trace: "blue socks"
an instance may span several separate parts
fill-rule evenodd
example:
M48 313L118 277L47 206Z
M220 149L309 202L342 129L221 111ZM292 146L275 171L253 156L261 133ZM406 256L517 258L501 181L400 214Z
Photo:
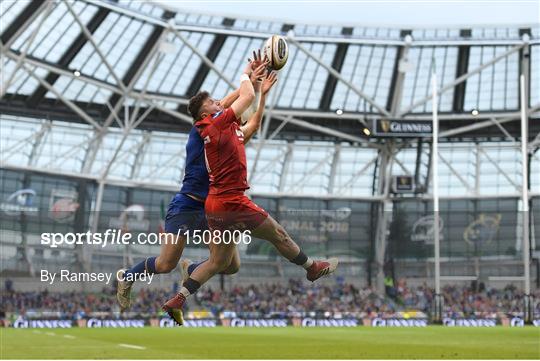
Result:
M155 266L156 257L150 257L136 264L129 269L125 271L125 276L133 276L138 274L142 274L146 272L148 274L157 274ZM188 266L188 274L191 275L198 266L207 261L206 259L197 263L193 263Z
M124 273L124 276L130 275L133 276L137 274L141 274L146 272L148 274L153 274L157 273L155 267L155 263L156 257L150 257L146 259L133 266Z

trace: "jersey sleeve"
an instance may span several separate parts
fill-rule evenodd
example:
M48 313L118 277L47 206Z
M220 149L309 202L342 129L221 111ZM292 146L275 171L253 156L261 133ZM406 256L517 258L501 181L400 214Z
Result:
M195 123L195 127L199 135L203 138L207 135L208 131L208 126L210 123L205 119L198 121Z

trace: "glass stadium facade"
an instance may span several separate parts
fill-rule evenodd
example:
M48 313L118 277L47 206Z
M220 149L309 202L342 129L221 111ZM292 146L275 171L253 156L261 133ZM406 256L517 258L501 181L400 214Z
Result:
M149 230L158 230L163 206L178 189L183 175L187 134L192 122L186 111L187 98L202 88L219 98L231 90L252 50L261 46L270 33L287 35L290 45L289 61L271 95L263 128L246 149L252 197L286 226L303 247L316 256L339 255L344 259L344 275L369 283L387 267L404 276L431 277L433 246L426 226L432 213L431 138L425 134L400 135L378 130L373 125L385 122L431 123L431 74L435 72L439 86L440 147L439 152L439 180L441 201L443 274L450 276L470 275L480 280L492 276L518 276L522 273L521 208L522 173L519 76L526 76L526 110L529 120L528 175L532 248L540 228L540 26L446 29L394 29L293 24L182 13L146 2L81 0L64 2L4 1L0 13L2 49L0 199L6 204L18 190L33 189L32 210L25 212L2 212L2 272L24 274L40 265L87 264L112 270L120 264L158 251L156 246L121 247L83 251L74 245L52 249L39 244L39 235L44 232L103 230L129 205L143 205ZM257 241L243 250L248 275L288 275L289 269L266 244ZM78 206L67 219L50 218L52 204L69 193ZM394 176L412 176L416 191L402 194L392 191ZM185 254L195 257L205 255L204 247L188 247ZM371 138L362 134L365 127L372 130Z

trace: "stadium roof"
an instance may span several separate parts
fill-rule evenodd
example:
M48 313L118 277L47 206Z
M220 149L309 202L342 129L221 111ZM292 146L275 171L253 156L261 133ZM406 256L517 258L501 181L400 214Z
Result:
M540 25L508 28L432 29L400 29L305 25L179 13L148 2L82 0L62 2L3 1L0 15L4 78L0 112L88 123L101 132L112 125L127 129L133 128L187 131L192 123L185 110L186 99L200 89L209 90L216 98L225 95L234 85L251 50L260 47L267 36L273 33L287 35L291 44L289 62L280 75L280 81L270 103L272 121L264 130L263 135L274 133L276 138L308 139L319 138L364 142L360 131L374 119L431 120L430 75L435 69L441 90L439 103L442 137L506 140L519 135L519 77L522 72L527 78L529 116L538 120L540 105ZM531 141L540 129L536 121L530 123ZM338 109L345 111L341 116L334 113ZM480 112L475 117L471 113L473 108Z

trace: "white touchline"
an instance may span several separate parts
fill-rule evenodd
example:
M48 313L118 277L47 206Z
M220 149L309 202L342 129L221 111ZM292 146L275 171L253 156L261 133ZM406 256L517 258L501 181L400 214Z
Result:
M143 350L147 348L146 347L134 345L126 344L118 344L118 346L128 348Z
M33 333L37 334L41 334L42 332L37 330L33 330Z
M69 335L64 335L64 338L73 339L75 339L75 336Z
M44 334L51 336L56 336L56 334L51 332L47 332Z

